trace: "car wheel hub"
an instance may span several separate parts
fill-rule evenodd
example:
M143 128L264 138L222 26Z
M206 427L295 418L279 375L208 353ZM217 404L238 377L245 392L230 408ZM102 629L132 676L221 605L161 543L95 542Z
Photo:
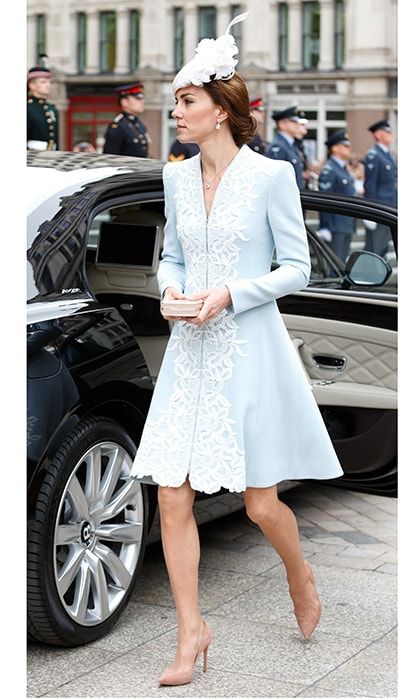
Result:
M93 537L94 531L91 524L87 521L86 521L82 523L81 534L81 542L87 546L91 545L93 542Z
M54 537L54 566L56 587L65 611L74 621L83 626L97 625L103 622L118 608L130 587L140 554L143 537L143 498L140 484L137 480L129 478L132 464L132 458L125 449L116 443L105 441L90 447L75 466L64 488L57 514Z

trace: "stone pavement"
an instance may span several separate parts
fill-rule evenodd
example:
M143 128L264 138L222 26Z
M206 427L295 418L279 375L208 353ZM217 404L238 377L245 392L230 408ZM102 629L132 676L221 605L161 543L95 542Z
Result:
M312 563L323 608L322 620L310 641L304 641L297 628L287 588L284 566L265 538L242 510L200 526L202 549L200 568L200 592L203 615L213 630L214 640L209 649L209 670L203 674L199 663L190 686L159 688L156 680L172 659L176 642L176 619L160 543L148 546L142 574L137 582L133 596L123 616L108 636L84 647L67 649L30 644L28 654L28 697L395 697L397 693L397 582L396 535L397 499L369 495L337 489L318 483L301 485L280 495L298 516L303 552Z

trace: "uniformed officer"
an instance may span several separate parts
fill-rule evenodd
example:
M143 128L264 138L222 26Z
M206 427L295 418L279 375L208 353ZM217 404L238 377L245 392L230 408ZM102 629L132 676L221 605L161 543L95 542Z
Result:
M294 168L297 182L299 189L304 189L305 183L303 176L303 167L299 150L295 143L295 139L298 135L298 125L299 115L297 107L293 106L281 111L274 111L271 116L276 123L277 131L273 140L268 147L265 154L271 158L285 160L291 162Z
M308 131L308 126L307 128L308 121L303 110L299 110L298 115L299 113L297 135L295 138L295 144L299 152L302 163L303 172L302 173L305 183L304 189L308 188L308 184L311 177L311 172L309 168L309 160L304 143L304 139Z
M168 158L168 161L172 162L185 160L197 154L200 150L197 144L193 143L182 143L177 139L175 139L171 146Z
M145 111L143 85L140 83L134 83L116 88L121 111L107 128L105 136L104 153L116 154L141 157L147 158L151 140L146 128L138 116Z
M351 141L345 130L340 130L333 133L325 143L329 150L329 157L320 172L318 183L321 192L354 196L356 192L354 179L347 167L347 163L351 154ZM328 212L320 212L320 226L319 235L326 240L333 251L345 262L349 253L351 239L355 231L355 218Z
M263 129L265 122L266 108L263 100L260 96L251 100L249 104L250 108L250 112L256 119L259 129ZM247 144L253 150L264 155L267 147L267 143L262 138L259 132L257 131L252 141Z
M365 198L389 204L393 206L397 206L397 166L394 158L388 150L393 141L392 127L386 119L382 119L369 126L368 130L372 133L375 143L373 147L369 149L364 158L365 174L364 188L365 192ZM388 249L388 244L392 239L389 227L372 222L366 222L366 238L365 249L384 256Z
M40 151L47 150L57 150L59 134L58 128L59 122L59 116L57 108L48 99L51 89L51 71L44 66L38 65L29 69L27 76L28 95L27 102L27 149Z

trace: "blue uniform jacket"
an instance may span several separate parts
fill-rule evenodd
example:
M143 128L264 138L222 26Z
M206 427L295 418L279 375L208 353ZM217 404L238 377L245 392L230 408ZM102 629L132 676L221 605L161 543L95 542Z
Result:
M366 153L364 161L365 169L365 180L364 184L365 192L365 198L386 203L395 206L397 205L397 165L392 155L384 151L376 144Z
M329 158L324 165L320 173L318 183L320 192L335 194L342 194L353 197L356 193L354 179L346 167L342 167L334 158ZM328 212L320 212L320 228L325 228L333 233L346 234L355 232L355 219L352 217L340 215Z
M277 132L273 140L268 147L265 154L269 158L288 161L292 164L295 171L296 179L299 189L303 190L305 186L305 182L303 176L303 165L298 148L294 145L290 145L286 138L279 132Z

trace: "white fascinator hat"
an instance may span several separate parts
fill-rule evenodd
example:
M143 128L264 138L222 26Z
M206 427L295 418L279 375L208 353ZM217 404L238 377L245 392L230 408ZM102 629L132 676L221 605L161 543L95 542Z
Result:
M235 71L235 67L238 62L234 57L238 52L238 48L235 42L233 35L229 33L232 26L246 19L250 12L250 10L233 18L229 24L225 33L216 39L205 38L200 41L195 50L195 57L182 67L173 80L173 92L175 93L181 88L191 85L201 87L212 80L228 80L233 77Z

